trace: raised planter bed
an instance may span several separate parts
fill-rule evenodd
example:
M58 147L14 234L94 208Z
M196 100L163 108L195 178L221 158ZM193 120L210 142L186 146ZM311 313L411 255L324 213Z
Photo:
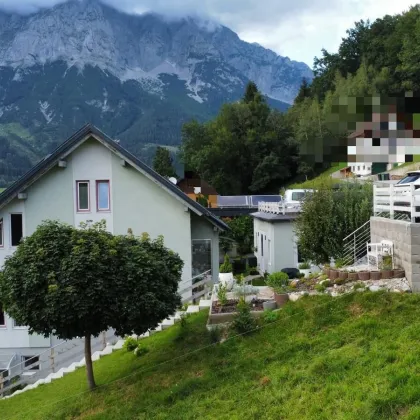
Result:
M401 269L395 269L394 271L393 278L404 278L405 276L405 270Z
M381 278L381 272L379 271L371 271L370 274L370 279L373 280L380 280Z
M370 272L368 271L359 271L358 274L358 279L362 281L366 281L370 279Z
M334 280L338 278L339 272L338 270L334 269L330 269L329 272L329 278L332 280Z
M349 272L347 277L349 281L357 281L359 279L358 274L357 272Z

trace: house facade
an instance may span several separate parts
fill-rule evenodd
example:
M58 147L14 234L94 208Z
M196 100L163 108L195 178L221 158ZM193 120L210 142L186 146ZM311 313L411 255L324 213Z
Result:
M190 285L193 277L210 270L214 281L218 279L219 232L228 229L224 223L205 208L188 197L173 184L159 175L114 141L94 127L86 125L0 195L0 266L15 251L21 238L32 234L40 223L46 220L58 220L78 227L81 222L92 223L105 220L107 229L114 234L126 234L130 228L135 236L147 232L153 239L163 234L165 246L178 253L184 262L180 289ZM18 326L0 307L0 364L13 357L18 360L39 354L57 343L56 338L28 334L27 326Z
M251 214L254 220L254 244L255 254L260 273L263 274L267 272L269 274L280 271L285 268L296 268L301 261L298 251L297 240L293 227L293 223L297 216L296 213L283 214L263 211L261 209L257 212Z

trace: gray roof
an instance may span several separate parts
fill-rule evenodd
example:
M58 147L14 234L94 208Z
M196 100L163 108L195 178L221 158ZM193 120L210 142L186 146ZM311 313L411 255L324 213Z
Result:
M282 214L278 214L262 212L257 212L250 214L251 216L260 220L275 223L292 221L294 220L298 217L298 213L289 213L284 215Z
M124 157L150 176L160 185L173 193L185 202L186 205L194 211L208 219L213 225L222 230L229 230L228 226L207 209L184 194L178 187L168 180L161 176L119 144L91 124L87 124L69 138L50 154L43 159L2 193L0 195L0 209L8 203L46 172L54 166L67 153L76 147L84 139L89 135L93 135L100 139L104 144Z

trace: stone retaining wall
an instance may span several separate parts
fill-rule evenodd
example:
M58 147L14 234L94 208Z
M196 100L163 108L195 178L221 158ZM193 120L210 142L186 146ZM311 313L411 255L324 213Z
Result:
M394 264L401 267L405 270L405 275L411 286L412 290L416 292L420 291L420 224L412 223L404 221L393 220L379 217L371 217L370 225L371 227L371 243L378 243L384 240L389 240L393 242L394 246Z

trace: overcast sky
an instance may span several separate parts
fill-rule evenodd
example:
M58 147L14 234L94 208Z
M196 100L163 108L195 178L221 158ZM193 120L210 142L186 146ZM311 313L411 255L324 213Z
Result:
M231 28L243 39L249 42L256 42L294 60L303 61L312 67L314 56L319 56L322 47L332 52L337 50L339 44L347 29L353 26L354 22L363 19L374 20L387 14L402 13L416 2L407 0L105 0L103 1L127 12L139 13L153 11L172 16L181 16L186 14L197 13L215 20ZM49 7L66 0L0 0L0 7L9 11L33 12L42 7Z

